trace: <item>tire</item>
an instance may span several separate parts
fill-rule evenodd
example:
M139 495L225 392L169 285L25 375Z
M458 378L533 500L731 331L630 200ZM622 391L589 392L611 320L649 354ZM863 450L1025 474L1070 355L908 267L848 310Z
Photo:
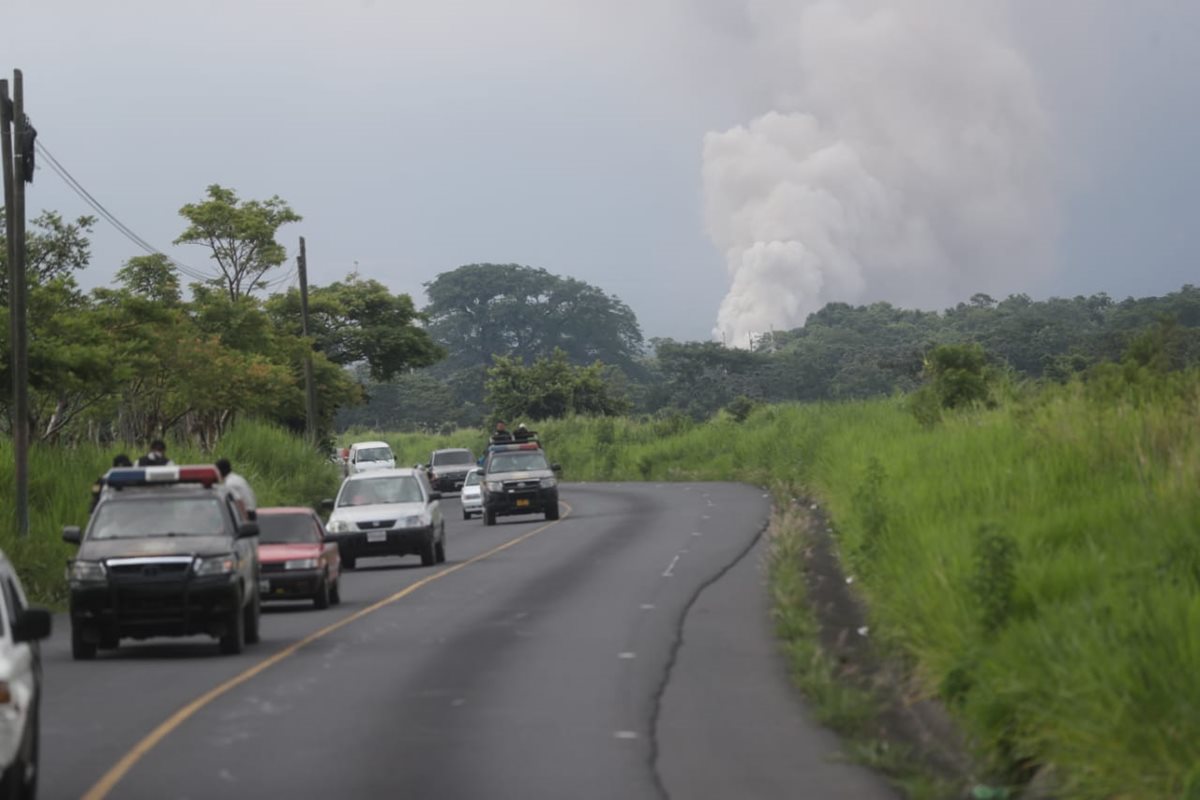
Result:
M227 655L236 655L243 652L245 644L245 614L243 609L239 608L230 614L230 630L219 639L220 651Z
M437 561L435 544L432 540L422 545L420 556L422 566L433 566Z
M82 636L82 630L73 624L71 631L71 639L72 655L74 660L91 660L95 658L97 650L97 644L86 642Z
M356 556L343 556L341 560L342 568L346 570L354 570L356 566Z
M331 600L330 591L330 587L327 575L322 578L316 594L313 599L314 607L319 610L323 610L328 608Z
M246 618L244 626L245 634L245 642L249 644L254 644L260 641L261 602L259 593L255 591L251 604L245 610Z
M557 500L552 506L546 509L545 514L545 519L551 521L560 519L560 512Z
M464 520L470 520L472 516L473 515L469 512L463 509L462 515Z
M492 526L496 524L496 515L495 510L485 509L484 514L484 524L487 526Z
M446 560L446 553L444 533L443 534L442 539L435 544L435 558L437 563L444 563Z
M336 605L341 603L340 590L340 576L339 579L334 582L330 590L330 600L332 604Z

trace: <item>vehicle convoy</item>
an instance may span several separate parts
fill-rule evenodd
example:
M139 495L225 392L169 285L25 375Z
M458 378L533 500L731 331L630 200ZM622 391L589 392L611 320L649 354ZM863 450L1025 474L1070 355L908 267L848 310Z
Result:
M444 492L451 491L456 491L462 488L466 476L469 471L477 466L475 457L471 450L462 448L436 450L432 452L427 469L427 474L433 489Z
M375 470L395 468L396 464L394 455L389 445L382 441L368 441L351 444L344 465L344 475L347 476Z
M557 520L560 516L558 501L557 474L562 468L557 464L549 464L539 442L532 442L490 445L481 476L484 525L494 525L498 516L538 513L544 513L547 520Z
M460 502L464 520L470 519L474 514L483 514L481 478L482 471L478 468L474 468L466 474L460 495Z
M116 649L121 639L205 634L218 638L222 652L235 654L259 639L260 603L256 521L243 518L233 494L223 484L214 465L113 468L104 476L105 490L85 530L70 525L63 529L63 540L80 546L68 568L72 655L77 659L94 659L98 648Z
M263 601L303 599L310 599L318 610L340 602L340 577L341 563L337 544L328 537L319 516L311 509L299 507L258 508L257 521L259 528L258 551L261 571L260 592Z
M0 798L34 798L36 793L39 735L39 715L42 687L42 668L38 641L50 635L51 616L48 610L29 607L18 576L5 555L0 552Z
M337 544L343 568L353 569L362 557L418 555L424 567L445 561L445 524L440 505L441 493L433 490L423 470L408 468L374 471L350 476L344 480L336 499L323 501L323 507L332 509L326 528L329 538Z

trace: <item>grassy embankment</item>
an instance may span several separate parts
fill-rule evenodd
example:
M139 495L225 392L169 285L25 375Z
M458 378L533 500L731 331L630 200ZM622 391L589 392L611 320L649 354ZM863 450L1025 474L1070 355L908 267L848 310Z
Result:
M76 548L61 542L61 528L68 524L86 524L91 484L110 466L113 456L122 451L136 459L145 449L144 445L101 447L87 445L74 448L35 445L30 454L30 536L22 541L13 537L12 462L11 442L6 439L0 442L0 546L19 569L27 592L39 602L61 605L65 601L64 566ZM221 441L215 454L207 454L197 449L168 441L168 454L177 463L210 463L221 455L229 458L237 471L249 478L261 506L288 504L312 505L336 492L340 476L337 470L298 438L277 427L245 421L235 426Z
M724 418L699 426L619 420L572 420L540 424L543 441L568 480L740 479L773 486L781 500L801 486L825 505L833 518L842 559L869 601L872 634L885 650L913 665L918 683L945 701L995 768L1017 776L1020 767L1051 765L1061 797L1178 798L1200 795L1200 529L1200 379L1181 377L1163 391L1124 392L1070 385L1007 401L999 409L952 414L930 430L920 427L901 401L762 408L741 425ZM479 446L479 432L444 438L385 436L406 461L425 461L432 446Z

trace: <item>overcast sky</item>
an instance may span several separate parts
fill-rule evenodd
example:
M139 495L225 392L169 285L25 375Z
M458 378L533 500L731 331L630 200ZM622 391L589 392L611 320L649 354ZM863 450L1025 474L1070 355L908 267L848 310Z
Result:
M176 210L218 182L249 198L284 197L305 219L280 235L290 252L306 236L312 283L336 281L355 268L424 304L422 282L472 262L522 263L587 281L619 296L634 309L647 336L699 339L798 325L819 303L884 299L936 309L980 291L1070 295L1105 291L1117 297L1165 293L1197 279L1194 253L1200 231L1200 114L1200 4L1182 0L1021 0L992 4L983 0L504 0L245 0L98 2L90 0L0 0L1 70L24 69L27 107L43 143L95 197L138 234L192 267L209 268L202 249L170 247L184 226ZM137 247L100 221L84 286L104 285ZM74 216L91 211L44 167L27 195L30 217L43 207Z

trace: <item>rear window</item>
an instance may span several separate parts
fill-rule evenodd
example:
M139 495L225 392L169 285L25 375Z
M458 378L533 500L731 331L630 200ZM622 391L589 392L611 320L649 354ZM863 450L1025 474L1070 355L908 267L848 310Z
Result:
M224 535L228 533L221 505L217 498L169 498L123 501L118 500L102 503L95 512L88 534L89 539L108 539L174 535Z
M305 514L259 514L257 520L260 531L259 542L265 544L302 543L320 542L320 534L311 515Z
M435 452L432 457L432 465L448 465L473 464L475 460L471 452L466 450L458 450L454 451Z

